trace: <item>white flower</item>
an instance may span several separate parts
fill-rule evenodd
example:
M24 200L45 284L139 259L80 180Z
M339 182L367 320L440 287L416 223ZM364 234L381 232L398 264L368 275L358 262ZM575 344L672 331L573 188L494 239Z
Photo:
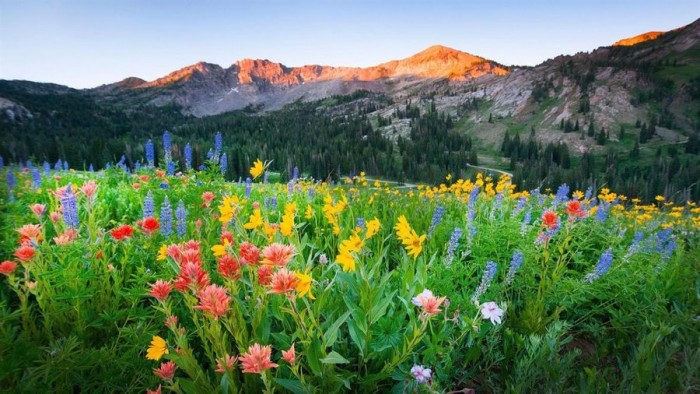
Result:
M410 371L418 383L425 383L430 380L432 376L432 372L430 368L425 368L424 366L415 364Z
M481 305L481 312L483 320L490 320L492 324L501 324L501 318L505 312L494 302L486 302Z
M432 291L425 289L424 291L415 297L412 298L412 303L416 306L422 307L424 305L425 301L429 299L434 297Z

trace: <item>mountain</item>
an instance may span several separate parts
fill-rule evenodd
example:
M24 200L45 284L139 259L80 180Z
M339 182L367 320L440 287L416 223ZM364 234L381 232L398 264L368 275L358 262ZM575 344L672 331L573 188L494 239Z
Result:
M436 45L405 59L391 61L371 67L338 67L314 65L291 67L265 59L243 59L226 68L214 64L202 62L181 69L153 81L146 82L137 78L129 78L123 81L99 87L92 91L117 95L121 93L129 96L131 100L148 104L161 105L173 103L183 107L185 112L197 116L206 116L243 108L250 105L274 110L297 100L315 100L333 95L347 94L360 89L389 93L398 85L407 87L412 82L439 79L459 80L463 81L487 75L505 75L509 72L508 68L492 61L447 47Z
M630 46L647 41L655 39L666 32L655 31L651 31L653 32L648 32L637 35L636 36L619 40L614 43L613 46Z

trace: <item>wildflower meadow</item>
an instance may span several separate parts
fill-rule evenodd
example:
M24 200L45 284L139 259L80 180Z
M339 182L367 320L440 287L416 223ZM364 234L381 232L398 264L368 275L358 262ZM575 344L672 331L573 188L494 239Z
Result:
M484 392L698 392L700 363L700 208L693 202L675 202L661 197L645 202L607 189L571 190L565 183L556 190L521 190L507 177L479 173L467 180L447 175L443 184L403 187L357 174L333 183L310 179L297 169L286 175L281 164L256 159L239 181L225 181L226 157L218 134L205 166L194 169L188 144L183 160L173 161L167 132L161 141L148 141L143 162L130 167L122 160L103 169L73 170L68 163L0 163L0 388L16 392L330 393L335 392L453 393Z

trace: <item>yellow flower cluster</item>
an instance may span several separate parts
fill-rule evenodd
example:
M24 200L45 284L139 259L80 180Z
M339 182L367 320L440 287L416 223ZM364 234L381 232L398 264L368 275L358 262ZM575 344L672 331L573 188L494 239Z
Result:
M288 202L285 207L285 212L283 216L282 220L280 224L280 233L286 237L290 237L293 233L294 227L294 218L296 211L296 203Z
M238 197L239 196L225 196L222 201L218 208L220 214L219 221L223 223L227 223L231 221L236 214L238 213L241 202Z
M327 195L324 200L323 212L328 221L333 227L333 234L337 235L340 234L340 229L338 221L338 217L347 206L347 199L344 194L341 200L335 203L334 204L331 195Z
M360 228L355 229L349 238L342 241L338 249L338 254L336 258L337 263L342 266L343 271L350 272L355 271L356 267L355 254L360 252L365 245L365 241L370 239L379 231L381 224L378 218L374 218L366 223L366 231L363 239L358 235L361 232Z
M402 242L408 254L414 257L414 259L422 252L422 245L426 238L425 234L419 236L410 226L405 217L402 215L398 219L398 221L394 228L396 231L397 236Z

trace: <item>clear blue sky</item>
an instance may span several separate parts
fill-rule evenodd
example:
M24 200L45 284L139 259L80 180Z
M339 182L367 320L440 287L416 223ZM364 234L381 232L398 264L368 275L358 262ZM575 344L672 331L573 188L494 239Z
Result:
M26 0L0 0L0 79L23 79L64 84L76 88L92 87L134 76L150 80L199 61L206 61L227 67L241 58L265 58L292 66L308 64L368 66L409 56L434 44L442 44L509 65L534 65L554 56L592 50L620 39L651 30L669 30L692 22L700 16L700 0L621 1L617 0L481 1L405 1L359 0L287 1L265 0L254 1L114 0L64 0L48 1Z

